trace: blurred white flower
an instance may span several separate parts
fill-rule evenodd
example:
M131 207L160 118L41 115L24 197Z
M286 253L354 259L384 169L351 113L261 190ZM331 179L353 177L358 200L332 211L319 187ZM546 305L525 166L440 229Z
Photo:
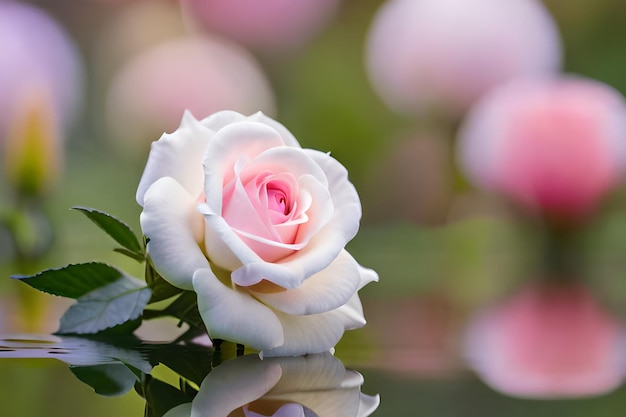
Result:
M543 75L559 70L561 58L561 42L555 23L541 2L536 0L389 0L380 9L374 19L368 37L366 48L367 67L373 87L389 107L398 112L413 115L422 115L430 111L441 112L455 116L462 114L475 100L495 85L516 77Z

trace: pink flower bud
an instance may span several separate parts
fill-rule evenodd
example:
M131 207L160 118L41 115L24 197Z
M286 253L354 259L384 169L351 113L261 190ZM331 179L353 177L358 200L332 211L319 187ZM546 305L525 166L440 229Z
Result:
M554 22L540 1L532 0L388 0L375 16L368 38L366 49L369 74L374 88L389 107L398 112L413 115L433 111L442 111L454 115L464 112L474 101L495 85L517 77L542 75L555 72L560 67L561 55L560 37Z
M186 15L190 21L211 32L221 34L249 47L267 50L278 49L282 50L295 48L302 45L318 32L333 15L337 8L339 0L231 0L180 0Z
M516 81L492 91L471 111L461 127L459 137L459 161L471 181L483 188L501 193L526 208L537 211L550 218L579 219L591 214L605 194L621 180L626 160L626 105L623 97L615 89L598 82L570 76L556 79Z
M618 322L603 310L586 288L575 284L550 287L533 286L523 290L501 305L485 312L474 321L469 328L466 352L472 366L487 383L498 390L514 396L552 398L597 395L613 390L621 384L626 371L623 332Z

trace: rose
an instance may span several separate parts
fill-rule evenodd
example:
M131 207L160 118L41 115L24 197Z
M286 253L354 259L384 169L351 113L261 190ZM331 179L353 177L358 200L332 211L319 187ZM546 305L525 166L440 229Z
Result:
M244 415L249 417L256 416L293 416L346 417L350 416L366 417L373 413L378 407L380 400L378 395L371 396L360 393L363 378L359 373L345 369L341 362L328 353L302 357L276 358L261 360L256 356L249 355L225 362L210 372L204 380L197 395L191 403L186 403L169 410L165 415L167 417Z
M483 189L499 193L529 211L560 223L581 221L594 214L606 195L623 181L626 165L626 148L624 140L626 133L626 102L622 94L602 82L575 76L560 76L547 78L516 80L493 89L474 106L461 125L458 136L458 160L468 179Z
M300 147L296 139L284 126L260 113L247 117L233 111L222 111L198 122L187 112L178 130L171 134L165 134L153 145L137 193L137 201L144 207L140 218L142 230L148 240L147 250L157 271L170 283L180 288L197 291L199 309L210 336L241 343L260 350L266 355L292 355L322 352L333 347L346 330L363 326L365 322L357 291L369 282L377 280L376 273L359 265L343 247L357 233L361 212L360 201L353 185L349 182L345 168L328 154Z

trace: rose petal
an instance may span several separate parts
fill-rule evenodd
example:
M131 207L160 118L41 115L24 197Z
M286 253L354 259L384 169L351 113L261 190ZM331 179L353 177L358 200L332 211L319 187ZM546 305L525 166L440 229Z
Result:
M305 149L304 151L319 164L328 177L329 192L333 202L334 209L332 218L313 236L305 247L279 263L271 264L264 262L243 262L243 266L233 272L232 277L233 281L241 285L248 286L256 283L263 279L268 279L287 288L295 288L301 285L306 278L328 266L339 254L345 246L357 233L361 214L361 207L359 198L355 188L348 180L346 169L337 161L328 155L321 152Z
M185 111L180 127L172 134L165 133L158 141L152 143L148 160L137 190L136 199L140 206L144 206L144 195L150 186L160 178L169 177L176 179L192 196L199 196L203 190L203 179L202 158L206 147L213 133L201 125L190 112Z
M192 403L190 402L188 403L184 403L168 410L163 416L164 417L190 417L192 414Z
M297 316L275 311L283 327L285 336L284 344L275 348L264 350L260 353L261 357L267 357L301 355L326 352L336 345L343 335L343 331L363 326L365 322L360 301L356 293L345 305L339 308L325 313Z
M235 175L234 168L237 161L244 159L253 160L264 151L270 148L285 146L285 142L277 131L266 125L255 122L243 121L238 123L230 124L217 131L206 148L203 161L205 180L204 186L206 202L216 213L221 214L222 210L222 188L231 181Z
M283 375L281 379L263 398L300 404L312 410L316 415L328 417L337 416L337 417L356 416L360 405L360 388L363 383L363 377L355 371L347 371L341 362L328 353L285 358L268 358L264 361L277 361L281 365Z
M316 416L333 417L356 417L360 406L360 386L348 389L340 389L342 388L324 390L297 392L281 396L266 395L266 398L281 401L290 401L308 408L314 412Z
M268 239L274 240L278 237L273 232L272 227L266 214L267 210L259 212L260 208L252 202L252 198L258 199L258 193L254 192L252 197L243 183L240 174L239 161L235 166L236 175L232 182L227 189L224 189L222 216L232 228L244 231L251 234Z
M346 374L346 370L343 364L329 352L303 356L297 356L277 358L268 358L264 361L279 363L282 369L282 377L266 395L276 397L302 391L326 391L341 388Z
M366 323L361 302L357 293L344 305L333 311L336 315L338 320L341 320L344 326L345 330L351 330L363 327Z
M252 159L242 172L242 176L245 183L247 178L251 178L260 172L266 171L276 173L288 172L297 178L303 175L312 175L326 186L327 184L326 173L322 170L317 161L313 159L305 149L282 146L268 149L258 154L256 158Z
M279 363L260 360L257 355L250 355L225 362L217 367L209 373L202 383L199 391L193 401L192 412L192 417L203 417L226 416L235 410L263 396L281 379L282 371Z
M229 110L225 110L214 113L203 119L198 122L203 125L203 126L215 132L230 124L239 122L244 121L248 119L248 117L240 113L233 111Z
M263 238L240 230L234 229L241 238L243 242L265 262L275 262L287 257L295 251L304 247L304 244L291 244L278 242L275 240Z
M366 417L372 415L376 411L380 404L380 397L378 394L372 396L364 394L360 394L360 402L358 414L358 417Z
M270 293L261 293L250 291L255 297L274 308L289 314L300 315L321 313L333 310L345 304L357 291L361 284L360 267L350 254L344 250L327 268L306 279L300 287L291 289L284 292Z
M282 375L280 364L260 360L257 355L250 355L223 363L210 372L200 386L200 390L193 401L193 417L200 417L227 416L233 411L265 395L280 379Z
M333 217L334 211L334 206L332 198L328 190L328 187L322 184L315 178L309 175L302 175L299 180L301 190L300 194L302 209L307 209L307 213L308 221L300 225L295 241L301 243L308 243L311 237L317 233L320 229L330 222Z
M249 120L262 123L267 125L271 127L279 133L283 139L285 143L285 145L299 148L302 146L300 144L294 136L284 125L273 119L267 116L260 111L250 116L249 115Z
M363 267L359 264L359 271L361 279L361 282L358 289L360 290L361 289L366 285L372 282L377 282L379 281L379 277L376 271L372 270L373 269Z
M211 261L220 267L230 271L236 270L246 263L259 262L264 262L237 234L228 224L225 219L215 212L206 204L199 204L197 209L200 214L204 215L205 221L205 245L206 251Z
M202 125L214 131L217 131L226 126L235 123L243 121L248 121L261 123L266 125L277 131L283 140L286 146L300 147L299 143L293 135L284 125L269 117L260 111L248 116L246 116L235 111L225 110L213 114L200 121Z
M283 328L278 318L272 310L256 300L246 292L235 290L227 287L214 275L210 269L200 269L194 274L193 281L194 289L198 295L198 308L211 338L223 339L243 344L259 350L268 349L281 345L284 341Z
M196 200L174 178L166 177L158 180L146 191L144 198L144 208L140 218L141 228L144 234L149 240L147 247L148 252L156 269L168 282L177 287L189 290L193 289L192 281L193 273L200 268L208 268L209 264L199 245L203 238L204 232L204 224L202 216L196 210Z

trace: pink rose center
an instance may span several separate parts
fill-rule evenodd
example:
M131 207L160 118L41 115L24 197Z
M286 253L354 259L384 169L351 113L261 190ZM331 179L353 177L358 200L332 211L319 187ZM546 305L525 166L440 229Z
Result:
M299 249L297 239L300 225L308 219L299 204L299 187L298 182L294 175L288 172L273 172L262 169L257 169L253 164L245 167L235 167L235 177L225 185L223 192L223 202L222 215L232 229L241 237L244 242L266 261L272 262L285 257Z
M278 189L268 188L267 190L268 206L269 209L275 211L284 215L288 214L288 210L287 199L286 194L282 190Z

